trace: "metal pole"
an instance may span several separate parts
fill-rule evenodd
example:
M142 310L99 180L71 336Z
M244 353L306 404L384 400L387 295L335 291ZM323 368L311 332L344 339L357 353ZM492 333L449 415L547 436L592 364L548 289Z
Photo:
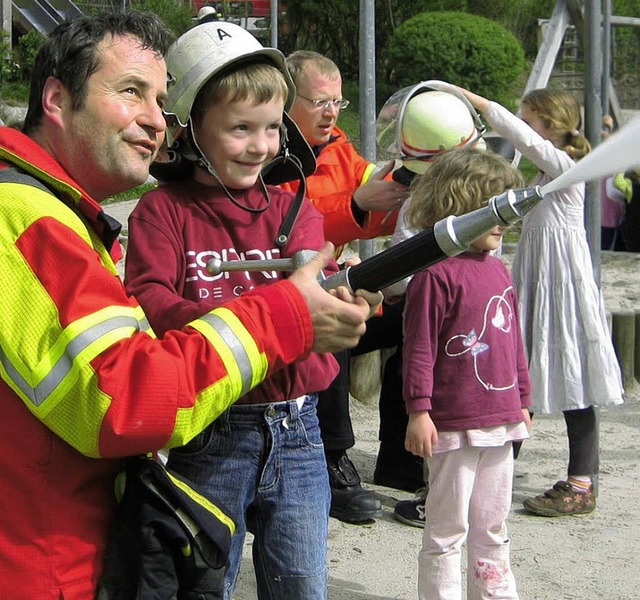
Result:
M278 33L279 29L278 18L278 0L271 0L270 5L270 41L271 47L276 48L278 47Z
M611 0L604 0L603 7L603 36L602 89L602 110L603 114L611 114L609 106L609 86L611 75L611 50L612 46L611 41L611 27L612 5Z
M359 39L359 98L360 120L361 152L364 157L372 162L376 162L376 144L375 133L376 111L375 99L376 95L375 76L375 0L360 0ZM360 256L363 260L375 254L375 242L371 240L361 240L359 244Z
M1 19L0 27L7 35L2 38L4 43L8 46L5 47L7 52L4 56L0 56L0 60L8 59L11 57L12 43L12 0L0 0L0 21Z
M602 75L602 11L600 1L590 1L584 3L584 24L585 36L583 45L585 56L585 86L584 94L585 116L585 135L594 147L600 143L602 126L602 102L601 97ZM601 238L601 186L599 181L587 183L587 189L585 209L585 224L596 282L600 287L601 277L601 256L600 252Z

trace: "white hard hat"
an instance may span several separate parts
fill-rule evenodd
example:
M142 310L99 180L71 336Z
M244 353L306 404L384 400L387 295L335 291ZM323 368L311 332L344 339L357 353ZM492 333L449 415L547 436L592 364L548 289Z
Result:
M163 111L167 120L166 143L168 148L172 148L180 136L188 127L194 102L202 87L216 74L230 66L263 58L270 62L283 74L288 90L283 117L283 127L280 153L285 159L292 156L297 160L303 173L308 176L315 172L316 162L313 153L295 123L286 112L294 102L296 89L285 63L284 55L277 49L264 47L253 35L238 25L224 21L200 23L181 36L171 45L165 56L168 75L168 96ZM291 160L275 160L268 168L268 182L274 184L289 181L298 176L298 168L292 168ZM207 163L194 138L190 146L185 144L180 151L188 161L203 160Z
M165 56L169 80L168 87L168 97L163 111L168 118L167 137L167 146L172 146L181 129L187 126L196 96L207 81L214 75L223 69L237 63L263 57L272 63L284 75L289 92L284 109L289 109L295 98L295 86L285 65L284 55L277 49L264 47L253 35L238 25L223 21L199 24L180 36L171 46Z
M485 131L485 127L478 114L462 93L453 86L444 82L433 80L404 88L392 95L381 110L377 122L377 142L382 149L401 159L404 167L415 173L422 173L428 169L431 159L446 150L462 146L484 144L481 138Z
M200 20L209 15L218 15L219 13L217 9L213 6L209 5L205 6L203 6L198 12L197 16L198 20Z

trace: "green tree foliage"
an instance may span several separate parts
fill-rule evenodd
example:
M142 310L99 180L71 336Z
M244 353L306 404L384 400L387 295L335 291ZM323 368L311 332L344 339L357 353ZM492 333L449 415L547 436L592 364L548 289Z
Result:
M43 36L35 30L31 30L19 38L15 56L21 67L21 75L26 82L30 79L37 53L44 40Z
M188 4L177 2L173 0L144 0L136 2L134 6L136 10L147 11L154 13L160 17L177 37L189 29L193 24L191 9Z
M282 23L280 48L286 53L299 49L312 49L332 58L341 69L346 78L357 78L359 59L359 38L360 0L328 0L321 2L314 0L297 0L286 4L286 13L283 17ZM455 4L464 5L467 0L375 0L376 46L379 56L383 55L386 44L394 29L405 20L423 11L430 10L442 4Z
M636 90L640 78L637 67L640 63L640 27L622 26L615 26L612 31L612 36L614 51L612 55L611 69L615 80L628 84ZM640 0L614 0L612 10L614 15L621 16L637 17L640 13Z
M509 106L513 105L516 93L515 87L524 68L524 54L519 42L507 29L495 22L480 16L451 12L432 12L420 14L404 22L394 33L387 49L389 70L388 79L394 89L422 80L439 79L466 87Z
M358 73L358 56L359 0L325 0L321 3L314 0L297 0L287 3L281 48L286 54L298 49L315 50L333 59L347 78Z
M385 69L387 45L395 30L407 20L424 12L462 12L492 19L503 25L522 42L527 57L533 59L537 50L537 20L551 16L556 0L375 0L376 41L376 63L382 65L380 76ZM286 14L282 16L280 47L286 53L299 49L314 49L332 58L340 67L347 78L357 78L359 58L359 22L360 0L328 0L321 2L314 0L297 0L286 4ZM621 0L630 3L639 0Z
M36 54L44 39L41 34L34 30L19 37L12 50L11 56L2 60L0 71L0 82L5 86L12 84L16 84L14 87L18 90L29 81L32 72ZM2 41L0 44L0 55L7 56L9 52L9 46L5 39L7 36L6 32L2 31Z

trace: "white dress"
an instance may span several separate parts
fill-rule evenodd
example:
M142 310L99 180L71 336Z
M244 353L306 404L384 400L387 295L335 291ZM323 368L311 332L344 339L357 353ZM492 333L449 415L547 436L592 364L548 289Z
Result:
M514 258L512 276L519 295L520 318L532 383L533 411L543 413L553 413L596 405L621 404L623 391L620 370L607 325L602 295L595 282L584 222L585 185L581 183L548 195L524 218L521 237ZM531 185L545 185L575 164L568 154L540 136L521 120L499 104L492 103L484 115L495 131L509 141L541 170Z

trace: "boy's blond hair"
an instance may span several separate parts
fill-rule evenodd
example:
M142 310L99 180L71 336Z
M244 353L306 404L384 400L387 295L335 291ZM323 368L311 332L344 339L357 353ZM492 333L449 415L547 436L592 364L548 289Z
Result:
M198 125L209 107L222 101L233 102L249 100L258 105L266 103L276 99L281 99L286 102L288 95L288 88L283 73L272 64L264 62L235 65L231 70L221 72L213 77L202 87L195 100L191 114L194 124Z
M423 230L432 226L438 221L450 215L458 216L482 207L493 196L501 193L508 189L522 187L524 183L521 173L504 158L490 151L468 147L447 151L435 158L428 171L414 179L411 188L411 205L407 217L410 226Z

